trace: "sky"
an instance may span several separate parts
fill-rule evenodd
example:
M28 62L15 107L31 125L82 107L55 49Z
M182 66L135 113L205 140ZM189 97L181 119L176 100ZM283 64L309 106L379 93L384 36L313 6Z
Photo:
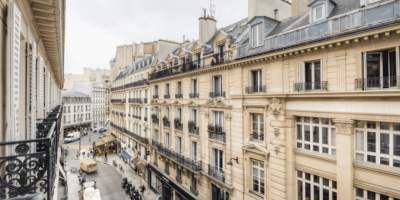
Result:
M66 15L65 71L65 73L81 73L84 67L97 68L109 68L109 62L115 55L116 46L135 42L150 41L160 39L165 39L177 41L182 41L184 36L187 39L198 39L198 19L201 14L202 8L209 8L210 0L67 0ZM217 21L217 27L222 27L228 25L244 18L247 16L247 0L212 0L215 7L215 14Z

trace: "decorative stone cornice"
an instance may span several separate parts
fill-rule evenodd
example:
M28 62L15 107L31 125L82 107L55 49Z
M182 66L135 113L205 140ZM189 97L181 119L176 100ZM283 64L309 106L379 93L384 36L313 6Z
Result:
M222 98L212 98L214 99L210 99L204 104L202 105L206 107L217 108L222 108L231 109L232 107L232 106L227 104Z

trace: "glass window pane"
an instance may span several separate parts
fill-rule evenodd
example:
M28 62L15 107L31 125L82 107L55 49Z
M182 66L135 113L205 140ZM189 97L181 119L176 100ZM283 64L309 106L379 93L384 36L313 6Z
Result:
M393 154L396 156L400 156L400 135L393 135Z
M368 132L367 135L367 141L368 145L367 143L368 151L371 152L376 152L376 133L374 132Z
M364 133L361 131L357 131L356 136L356 150L361 151L365 150L364 149Z
M385 134L381 133L380 136L380 150L381 154L389 154L389 134Z
M302 181L298 180L297 183L297 200L303 200L303 188Z
M297 138L298 140L302 140L302 125L298 124L297 127Z
M328 142L328 136L329 138L328 133L328 128L324 127L322 129L322 144L326 144L327 146Z

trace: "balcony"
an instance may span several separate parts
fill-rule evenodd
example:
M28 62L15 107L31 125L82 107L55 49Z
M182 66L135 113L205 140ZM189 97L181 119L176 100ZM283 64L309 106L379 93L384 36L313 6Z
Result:
M170 127L170 122L168 118L167 117L163 117L163 123L164 127Z
M223 169L220 169L220 168L213 165L210 165L209 163L208 168L208 175L222 182L225 182L225 175Z
M157 152L158 152L165 157L188 169L195 172L200 172L202 169L202 165L201 161L195 161L182 155L171 150L165 147L157 141L153 140L152 143L153 146Z
M144 101L142 102L147 104L148 102L148 98L144 98L143 100Z
M400 88L400 76L388 76L384 77L371 77L356 79L355 82L355 88L361 90L369 90L398 89Z
M189 98L193 99L194 98L199 98L199 93L190 93L189 96Z
M159 124L159 118L156 114L152 114L151 116L152 120L152 123L155 124Z
M36 130L36 139L14 141L0 142L0 149L6 150L6 156L0 156L0 199L17 199L22 196L29 195L42 195L46 199L52 199L54 192L54 186L57 175L58 149L61 126L62 110L62 106L57 106L46 118L37 123Z
M170 99L170 94L165 94L164 97L164 99Z
M111 99L111 103L118 104L120 104L125 103L125 99Z
M323 91L327 91L328 89L328 83L327 81L324 81L320 82L313 82L295 83L294 86L294 90L298 92L303 91L314 91L318 90Z
M142 104L143 102L141 98L129 98L129 103L131 103Z
M177 93L179 94L175 94L175 98L178 99L183 98L183 94L181 93Z
M223 53L216 53L212 55L211 67L212 66L213 66L221 64L226 63L226 61L230 60L228 58L227 60L227 55L224 51Z
M147 123L148 119L147 117L146 117L144 117L144 121L146 121Z
M144 80L140 80L135 82L130 83L120 86L111 88L111 91L115 91L119 90L128 89L133 87L137 87L145 85L147 82L147 80L146 79L142 79Z
M208 128L209 135L209 139L215 140L217 141L224 142L225 144L226 138L225 132L224 132L222 127L213 125L209 125Z
M170 68L155 72L151 73L150 76L150 80L159 79L166 77L178 74L193 71L202 68L201 65L198 64L198 62L187 62Z
M258 133L254 131L254 132L250 134L250 141L258 142L263 141L264 141L264 133L262 132Z
M191 121L188 122L188 127L189 133L196 135L199 135L199 129L196 124L195 122Z
M148 144L149 143L148 139L144 137L130 131L113 123L110 123L112 127L116 129L121 132L125 133L129 135L138 141L144 144Z
M221 92L210 92L209 95L210 98L225 97L225 92L223 91Z
M246 87L246 93L248 94L261 93L265 93L266 91L266 86L264 85L260 86L256 85L258 86L250 86Z
M153 99L159 99L159 95L153 95Z
M182 131L183 129L183 125L180 119L174 119L174 127L177 131L178 130Z

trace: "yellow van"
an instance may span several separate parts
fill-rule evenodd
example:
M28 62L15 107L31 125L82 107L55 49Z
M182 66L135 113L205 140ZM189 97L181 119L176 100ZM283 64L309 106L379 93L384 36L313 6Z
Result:
M80 160L80 168L83 172L88 173L93 173L97 171L97 164L95 160L90 158L85 158Z

